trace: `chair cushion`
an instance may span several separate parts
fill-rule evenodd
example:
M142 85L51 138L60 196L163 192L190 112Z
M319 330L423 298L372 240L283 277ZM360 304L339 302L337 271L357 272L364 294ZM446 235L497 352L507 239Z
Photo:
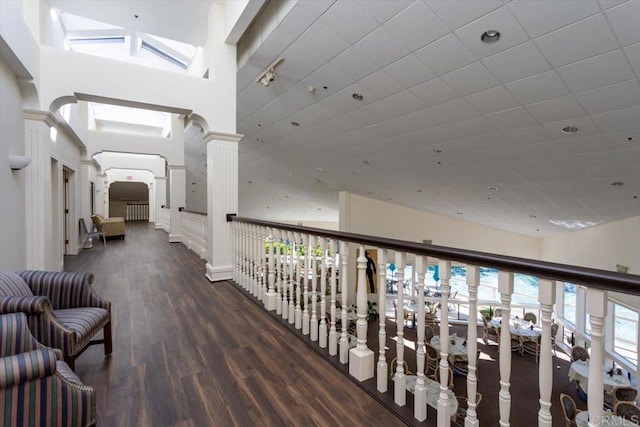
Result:
M0 296L32 296L33 293L26 282L18 274L10 272L0 272Z
M68 364L63 361L57 361L56 366L58 373L66 379L73 383L80 385L84 385L80 379L71 369Z
M109 313L106 309L91 307L85 307L81 308L76 308L56 310L53 311L56 317L63 323L77 333L80 341L85 337L91 337L106 323L105 320L110 318Z

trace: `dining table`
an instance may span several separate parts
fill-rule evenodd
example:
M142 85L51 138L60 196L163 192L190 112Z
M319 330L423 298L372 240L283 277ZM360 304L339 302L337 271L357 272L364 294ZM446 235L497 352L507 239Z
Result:
M449 358L460 360L464 360L468 358L468 353L467 342L465 338L456 336L455 334L448 337L449 341L448 352ZM441 338L438 334L432 337L430 342L431 346L435 348L440 353L440 348Z
M427 395L427 405L437 410L440 390L440 383L439 383L432 379L425 377L425 384ZM447 392L449 403L451 410L452 417L454 417L458 409L458 403L455 394L452 390L448 389ZM406 375L406 388L411 394L415 393L415 389L417 382L417 375Z
M520 343L520 354L523 354L523 350L522 346L525 341L536 341L542 333L542 328L532 322L516 317L509 320L510 331L511 335L517 337ZM502 326L502 318L498 317L491 319L490 324L500 329Z
M621 417L614 415L610 412L604 412L600 420L600 426L605 427L614 426L618 427L625 426L638 426L639 424ZM588 427L589 419L589 415L588 411L581 411L576 415L575 420L577 427Z
M577 381L581 389L586 393L588 393L589 361L585 361L579 360L571 363L568 375L570 379ZM626 376L616 373L612 375L608 374L609 368L607 367L602 367L603 388L606 391L610 390L616 387L626 386L630 386L630 381Z

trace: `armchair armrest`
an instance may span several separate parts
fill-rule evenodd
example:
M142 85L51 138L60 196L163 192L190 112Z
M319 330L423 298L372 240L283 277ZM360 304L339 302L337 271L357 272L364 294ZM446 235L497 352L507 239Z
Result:
M27 283L34 294L48 297L54 310L81 307L93 307L104 308L110 311L110 302L103 299L92 290L90 286L94 278L93 273L60 272L37 271L20 271L18 273Z
M41 314L50 308L51 304L48 298L43 296L7 296L5 297L0 297L0 314L14 313L21 312L27 314Z
M42 378L53 374L56 370L56 353L50 349L39 349L6 357L0 358L0 389L6 388L35 379Z

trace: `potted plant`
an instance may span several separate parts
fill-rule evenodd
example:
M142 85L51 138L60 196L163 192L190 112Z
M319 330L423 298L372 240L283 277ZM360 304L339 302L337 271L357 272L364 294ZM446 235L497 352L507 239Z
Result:
M429 301L425 305L425 322L427 325L431 325L435 323L435 318L436 316L439 303Z
M490 320L492 319L493 315L493 311L491 307L487 307L489 308L484 308L478 311L480 312L480 313L485 319Z

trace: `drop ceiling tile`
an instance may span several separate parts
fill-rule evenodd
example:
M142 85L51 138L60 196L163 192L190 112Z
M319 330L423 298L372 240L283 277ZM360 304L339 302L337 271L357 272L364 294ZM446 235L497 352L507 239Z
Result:
M456 92L451 89L441 78L436 78L410 88L409 91L422 100L425 105L429 107L453 100L459 97Z
M370 33L353 46L354 48L364 55L379 67L383 67L407 55L410 52L383 28L380 27Z
M565 96L551 99L532 104L525 105L525 107L533 117L542 123L572 118L576 117L585 116L586 114L582 107L578 104L573 95L567 95Z
M373 73L362 79L359 82L363 87L375 95L378 99L382 99L403 90L402 86L395 80L389 76L389 74L382 70L376 71L378 72Z
M359 107L356 105L343 95L339 94L335 94L326 98L319 102L322 106L327 108L332 111L337 115L343 114L347 112L352 111Z
M435 74L413 55L408 55L403 58L391 64L384 68L384 71L399 83L406 89L427 81L435 77Z
M640 42L635 44L631 45L624 48L624 52L636 76L636 77L640 78Z
M351 84L353 80L341 72L336 66L331 63L327 63L310 75L311 79L318 83L318 91L322 86L327 86L327 90L333 93L338 91Z
M386 1L357 0L358 4L369 14L380 23L383 23L413 3L413 1L405 0L397 0L390 2Z
M356 3L352 1L336 1L319 19L344 40L351 44L355 43L373 30L378 26L377 22L369 15Z
M361 126L365 127L380 122L384 122L399 116L398 112L390 107L384 101L378 101L357 110L362 115L361 120Z
M313 16L318 17L322 15L336 0L299 0L298 4L308 10Z
M507 89L513 94L515 98L523 104L528 104L560 96L569 94L570 92L566 86L558 76L555 71L551 70L539 74L506 84Z
M436 111L449 123L451 123L467 119L479 116L478 111L468 102L461 98L460 98L432 107Z
M291 120L306 124L304 126L313 126L336 116L337 114L332 110L328 108L320 102L317 102L298 112L291 116Z
M508 4L509 8L527 32L531 38L535 38L600 12L597 2L589 0L567 1L546 0L542 1L514 1Z
M408 121L405 125L406 128L402 129L402 133L409 133L441 125L446 123L447 119L438 112L431 108L427 108L404 116L403 117Z
M482 59L523 43L529 38L511 13L506 7L502 7L474 21L455 31L456 35L475 56ZM497 30L502 34L499 42L491 44L487 44L481 41L481 35L488 30Z
M574 153L585 153L611 150L611 146L602 135L590 135L592 136L581 137L556 141L559 149L563 153L568 155Z
M550 69L550 65L532 42L527 42L520 45L494 55L483 60L482 62L495 77L503 83L506 83L521 79Z
M424 0L427 5L451 30L455 30L468 23L475 20L491 11L500 7L504 4L500 1L476 1L466 2L462 7L448 0Z
M363 55L353 48L348 48L339 55L330 61L339 71L356 81L376 71L379 68Z
M410 51L414 51L448 33L448 30L432 12L421 2L414 2L413 4L386 22L384 26L396 39L407 47Z
M315 52L327 62L342 52L350 45L338 36L321 22L316 20L300 37L299 40Z
M460 42L456 36L450 33L439 39L423 47L415 52L416 57L439 75L447 73L476 61L475 56Z
M567 85L572 92L579 92L628 80L634 77L633 73L628 64L621 50L618 49L604 54L562 67L557 69L559 75Z
M453 123L453 125L459 132L459 136L462 138L470 137L476 135L481 135L497 131L497 128L493 124L483 117L476 117L473 118Z
M358 108L361 108L374 102L378 100L375 95L368 91L362 86L358 83L355 83L341 90L338 94ZM354 99L353 94L362 95L363 99L359 100Z
M471 94L477 92L497 86L500 84L486 69L480 62L476 62L465 67L449 73L442 76L442 79L461 96L466 96Z
M518 106L519 104L517 100L502 86L496 86L496 87L464 97L473 107L482 114L487 114L499 111L510 109Z
M629 0L598 0L601 5L603 9L608 9L616 6Z
M611 29L602 15L598 14L535 39L536 44L553 67L558 67L589 58L617 48L618 44Z
M636 0L624 3L616 7L607 10L606 15L611 26L618 40L623 47L631 44L640 42L640 2Z
M290 78L296 83L326 63L320 56L299 41L295 41L290 47L286 49L283 55L285 59L278 67L275 72L277 81L280 75ZM285 60L288 58L295 58L295 60Z
M617 110L626 108L636 106L640 103L640 83L635 79L578 93L575 95L578 101L589 114L597 114L612 110Z
M609 133L619 131L630 130L637 129L640 118L640 105L626 109L606 112L604 113L593 115L591 117L598 127L603 133Z
M616 150L620 149L624 149L632 147L636 147L640 148L640 122L638 129L608 133L605 133L604 136L607 140Z
M407 90L404 90L384 99L384 102L397 111L402 114L408 114L425 108L424 103L418 98Z
M315 21L316 17L313 15L305 8L299 6L293 8L287 15L280 24L278 28L296 37L300 35Z
M263 70L270 64L280 56L282 55L283 51L295 41L296 37L281 29L277 29L267 38L251 56L250 62L253 62L258 67ZM257 72L255 78L258 74Z
M497 127L502 130L515 129L530 126L536 124L535 119L522 107L517 107L512 109L486 115L485 117Z

